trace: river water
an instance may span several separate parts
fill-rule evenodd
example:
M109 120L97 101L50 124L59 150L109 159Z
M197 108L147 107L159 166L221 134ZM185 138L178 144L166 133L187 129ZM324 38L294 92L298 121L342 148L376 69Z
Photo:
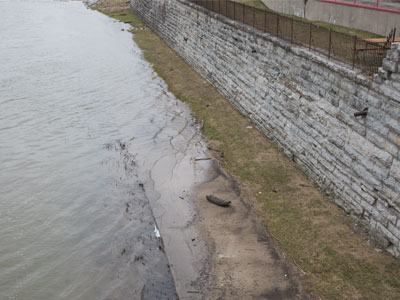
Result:
M165 84L154 72L150 64L146 62L127 31L128 27L86 7L80 2L66 2L46 0L15 1L0 0L0 295L0 299L42 300L51 299L176 299L176 286L186 288L199 278L193 275L202 269L203 250L199 241L196 246L178 247L182 239L190 239L197 234L192 226L195 210L186 200L191 187L197 179L193 157L204 155L204 146L193 123L189 110L169 93ZM197 265L192 266L188 252L197 257ZM175 271L172 266L171 260L176 262ZM176 280L186 278L187 282Z

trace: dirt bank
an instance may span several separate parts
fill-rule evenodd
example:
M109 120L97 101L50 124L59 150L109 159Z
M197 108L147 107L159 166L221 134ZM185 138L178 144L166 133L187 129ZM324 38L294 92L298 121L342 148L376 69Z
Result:
M240 187L233 178L226 174L214 163L212 167L208 169L208 174L209 181L198 186L192 194L192 198L195 202L200 218L199 226L210 252L211 271L209 280L211 289L207 299L302 299L308 298L300 292L296 277L291 267L281 257L276 249L275 244L256 215L252 212L252 208L244 198ZM215 195L220 198L228 200L232 202L229 207L220 207L205 200L207 195Z

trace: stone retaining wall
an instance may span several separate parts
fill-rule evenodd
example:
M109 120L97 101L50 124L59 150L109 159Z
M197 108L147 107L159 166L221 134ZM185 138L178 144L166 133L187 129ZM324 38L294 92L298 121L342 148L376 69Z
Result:
M384 62L384 66L372 81L356 71L301 48L292 46L286 42L181 0L131 0L132 6L142 19L191 65L198 72L209 81L239 110L246 116L300 166L302 170L326 192L330 198L352 216L360 220L370 232L393 255L400 257L400 69L400 44L394 44ZM354 113L368 107L368 116L355 118Z

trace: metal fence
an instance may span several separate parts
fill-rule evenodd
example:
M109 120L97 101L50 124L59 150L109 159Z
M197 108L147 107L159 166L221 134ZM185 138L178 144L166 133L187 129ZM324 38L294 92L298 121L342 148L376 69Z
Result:
M285 16L232 1L226 0L188 0L211 11L224 15L229 18L243 23L274 35L288 41L293 44L301 45L306 47L310 50L320 53L328 57L351 64L353 68L357 67L368 73L377 73L379 67L381 67L383 59L386 55L387 50L390 49L390 41L381 43L370 42L355 36L339 32L295 18Z

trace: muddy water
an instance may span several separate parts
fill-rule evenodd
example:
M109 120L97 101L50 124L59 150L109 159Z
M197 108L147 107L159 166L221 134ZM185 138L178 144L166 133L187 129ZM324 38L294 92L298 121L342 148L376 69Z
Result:
M177 292L190 292L190 298L196 298L204 271L205 251L194 225L195 212L188 199L190 189L197 179L194 158L204 156L204 147L194 127L188 109L167 92L165 84L158 78L133 42L127 26L88 9L80 2L0 0L0 276L0 299L176 299Z

